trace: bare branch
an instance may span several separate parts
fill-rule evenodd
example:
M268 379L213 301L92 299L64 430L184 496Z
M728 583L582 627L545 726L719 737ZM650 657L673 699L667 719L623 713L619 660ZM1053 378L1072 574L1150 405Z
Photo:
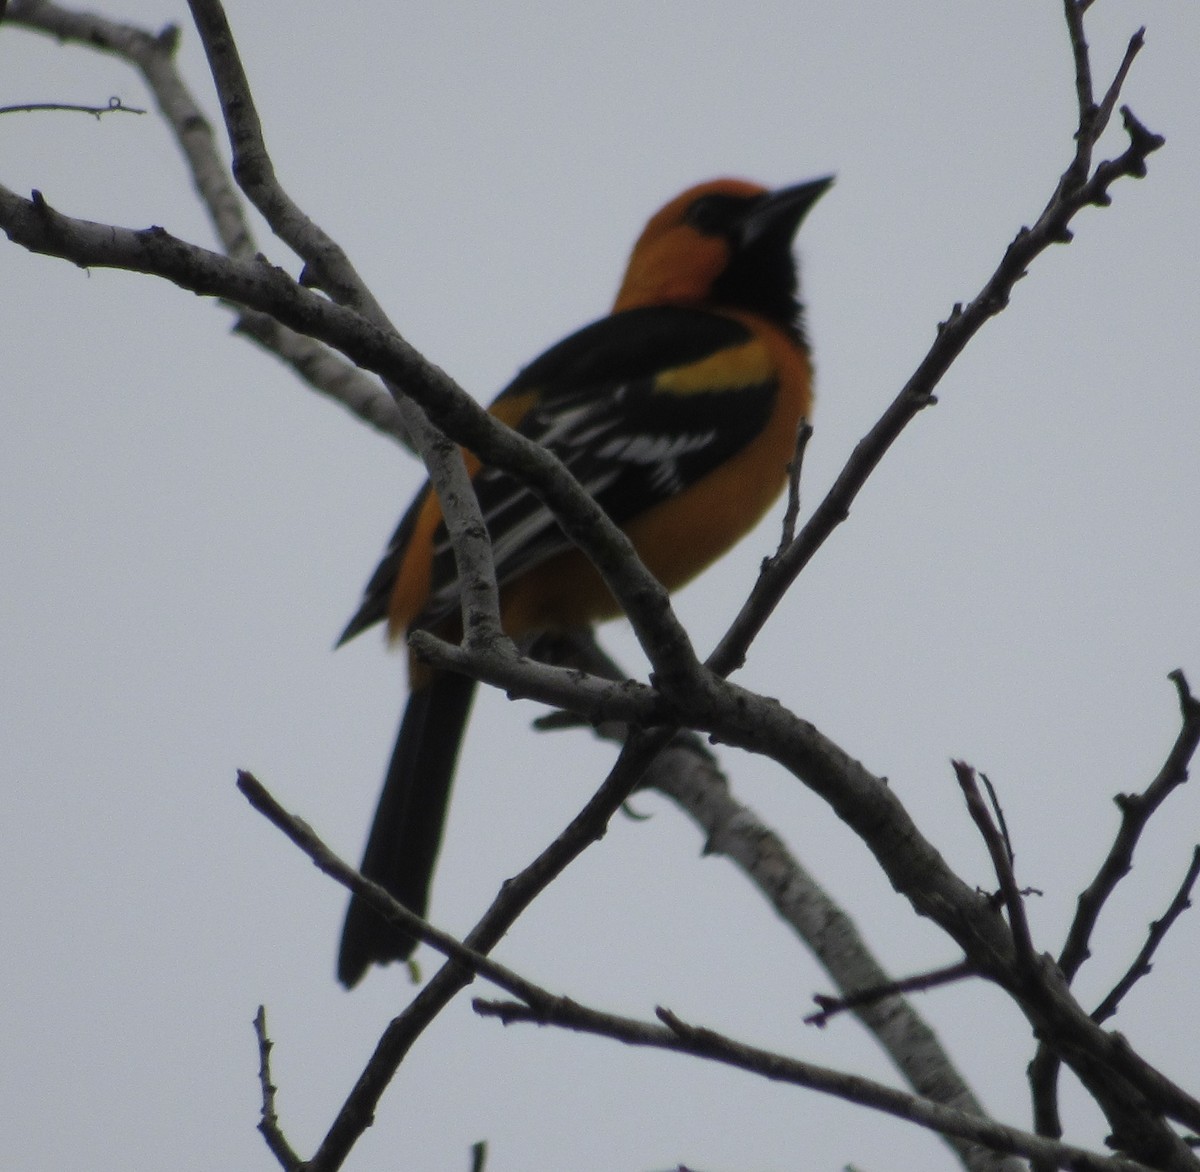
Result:
M348 305L377 326L394 333L395 329L338 244L301 210L277 180L266 145L253 95L220 0L190 0L191 11L202 41L222 107L233 157L232 167L235 180L275 231L306 263L301 283L322 288L339 304ZM428 470L445 519L462 585L462 622L468 643L488 646L505 642L499 615L499 593L489 539L461 452L430 424L423 411L397 383L388 383L406 429Z
M1079 0L1064 0L1064 13L1073 57L1078 123L1076 134L1076 154L1064 177L1064 182L1079 183L1090 169L1091 151L1096 138L1093 133L1095 107L1089 48L1085 37L1083 17L1087 4Z
M838 997L816 994L813 999L818 1006L818 1011L807 1016L802 1020L806 1023L823 1029L833 1017L848 1010L860 1008L897 995L912 992L923 992L978 975L966 962L957 962L950 965L906 978L898 979Z
M153 95L160 114L182 152L198 196L226 255L251 260L259 252L244 205L219 150L210 124L176 67L175 54L179 38L178 28L169 24L158 35L90 13L76 13L44 0L16 2L9 23L112 54L136 68ZM316 340L296 333L264 314L245 313L234 328L276 354L313 388L338 402L372 426L412 448L392 396L375 379L344 360Z
M58 112L78 112L90 114L99 121L104 114L120 112L142 115L148 112L143 109L125 105L120 97L112 96L104 106L94 106L54 102L28 103L0 107L0 115L16 113L41 112L51 111Z
M1200 742L1200 703L1192 696L1182 670L1174 670L1169 676L1176 686L1181 708L1182 727L1159 773L1140 795L1119 795L1115 800L1122 813L1121 825L1108 854L1088 888L1079 896L1077 910L1057 963L1069 985L1090 954L1090 940L1100 914L1121 880L1131 871L1134 851L1146 824L1170 794L1187 780L1189 764ZM1062 1058L1042 1041L1028 1069L1035 1124L1038 1133L1056 1137L1063 1133L1058 1108L1057 1081Z
M387 324L382 309L372 297L342 249L302 211L276 178L249 82L242 65L225 12L219 0L190 0L189 7L202 41L223 114L232 155L232 171L237 184L265 218L274 233L300 257L307 265L304 284L323 288L337 303L349 305L382 327Z
M1036 1033L1065 1057L1108 1115L1119 1141L1131 1150L1154 1149L1180 1169L1200 1167L1165 1122L1142 1109L1147 1100L1189 1127L1200 1120L1200 1105L1147 1065L1127 1053L1099 1028L1071 996L1049 958L1034 958L1034 972L1018 950L1011 932L986 899L965 885L923 837L889 787L795 715L726 681L711 697L701 726L723 741L776 760L824 798L866 844L894 886L921 913L940 925L962 948L967 960L982 974L1008 991L1027 1015Z
M793 457L788 466L788 483L787 502L782 525L780 542L773 558L779 557L783 551L794 539L796 525L800 510L800 482L805 452L813 433L812 424L806 419L802 419L798 429Z
M723 676L741 665L751 644L796 577L833 532L848 517L854 500L883 456L918 412L936 402L934 391L951 364L985 323L1005 308L1015 286L1035 259L1052 245L1070 240L1070 222L1084 206L1107 203L1109 186L1119 178L1145 176L1147 155L1163 146L1163 138L1146 130L1126 108L1123 112L1130 147L1118 158L1099 164L1089 178L1091 152L1100 130L1092 105L1086 44L1082 39L1082 7L1074 0L1064 0L1071 26L1081 110L1075 153L1044 210L1031 228L1022 228L1010 243L1000 263L977 295L965 306L956 303L915 372L868 434L859 442L837 480L789 547L765 567L748 599L706 664ZM1114 103L1137 48L1132 45L1110 90Z
M611 1038L630 1044L691 1055L739 1068L776 1081L801 1086L901 1118L946 1135L954 1135L999 1151L1028 1157L1037 1156L1053 1161L1051 1166L1093 1172L1150 1172L1145 1165L1120 1157L1110 1157L1055 1142L912 1095L856 1075L847 1074L740 1043L714 1031L692 1026L666 1009L656 1010L661 1025L597 1011L563 998L535 1007L514 1003L493 1003L477 999L472 1003L478 1013L500 1019L503 1023L522 1022L550 1025Z
M1027 1074L1030 1087L1034 1130L1037 1134L1056 1140L1061 1138L1063 1132L1058 1103L1058 1078L1062 1063L1057 1053L1040 1043L1034 1057L1028 1066ZM1035 1163L1032 1172L1048 1172L1045 1164Z
M34 252L62 257L88 267L114 267L159 276L202 295L217 296L272 315L295 331L317 337L346 354L359 366L382 375L422 407L438 427L489 464L500 467L528 485L551 508L565 533L586 552L622 606L654 668L656 684L665 692L684 687L701 694L708 684L686 633L675 616L665 589L642 565L629 539L551 453L499 423L399 336L305 288L259 257L243 262L185 243L159 227L138 231L76 219L57 212L37 192L28 202L0 185L0 223L12 239ZM468 486L443 506L457 536L481 556L465 559L482 574L490 567L490 548L484 527L471 525L469 515L475 502ZM487 590L464 590L468 605ZM467 629L480 630L473 618Z
M642 785L659 790L689 815L705 835L705 854L724 856L740 869L811 952L853 1006L854 1015L873 1036L912 1088L924 1097L987 1118L987 1114L930 1027L909 1001L902 997L848 915L755 812L735 797L717 761L699 736L687 731L678 733L647 770ZM620 680L624 673L587 631L539 639L530 653L556 665L581 668L595 676ZM969 1172L1017 1172L1018 1162L955 1137L944 1137ZM596 725L596 734L621 743L628 728L617 720ZM538 722L540 728L562 727L559 713ZM859 999L856 990L867 990L873 995Z
M1151 924L1147 940L1127 972L1093 1012L1092 1016L1098 1022L1102 1022L1113 1016L1117 1011L1121 1001L1139 980L1150 973L1153 955L1178 917L1192 906L1190 898L1192 890L1200 876L1200 845L1194 848L1191 864L1175 896L1162 917Z
M304 1162L290 1146L280 1127L275 1104L276 1087L272 1081L270 1067L270 1052L273 1046L267 1032L265 1007L260 1004L253 1022L258 1045L260 1062L259 1077L262 1101L259 1128L269 1149L286 1172L300 1172Z
M361 1134L372 1122L376 1105L414 1041L460 989L470 983L476 971L516 995L539 1004L556 999L485 956L529 904L589 845L598 839L667 737L660 732L637 735L625 748L606 781L564 832L527 868L507 882L485 915L462 942L421 920L330 852L305 823L284 811L251 774L239 773L238 787L247 798L311 858L325 872L366 899L382 913L451 958L389 1026L319 1148L305 1167L309 1172L327 1172L340 1167Z
M433 388L450 411L434 422L487 461L523 480L553 510L566 532L591 558L629 616L662 685L669 688L675 680L696 681L700 666L660 584L641 565L628 540L556 460L529 444L517 461L512 447L474 444L455 427L474 415L477 432L482 411L443 374L409 347L406 378L394 378L393 394L401 387L427 410L430 402L419 392ZM318 284L337 300L356 306L375 324L394 331L342 252L292 201L275 180L252 99L223 10L217 0L194 0L193 8L226 115L237 178L277 234L305 260L305 281ZM449 466L458 459L452 448L438 452L432 437L426 434L420 446L447 519L464 588L462 593L468 642L481 646L501 641L489 545L463 469ZM124 261L67 255L79 264L110 264L168 276ZM296 323L264 304L232 297L228 299L271 314L296 329ZM214 290L194 287L178 270L167 278L206 294ZM490 420L481 427L494 441L502 426ZM342 350L364 367L375 369L350 351ZM422 424L405 416L410 431Z
M497 899L463 941L464 946L479 954L487 953L535 897L581 853L602 835L608 822L636 786L647 766L670 737L666 732L655 730L636 734L627 743L602 786L557 839L517 876L506 883ZM390 1023L370 1060L308 1166L309 1172L327 1172L340 1167L360 1135L372 1121L377 1104L414 1041L443 1008L471 979L470 971L450 960L437 972L403 1012Z
M338 403L380 432L411 448L399 409L395 400L378 381L318 341L288 329L268 314L241 309L233 330L253 341L280 359L309 386Z
M1134 60L1144 45L1145 27L1137 30L1130 39L1123 59L1104 97L1096 111L1093 130L1097 136L1106 129Z
M1090 938L1103 907L1119 883L1132 869L1133 855L1141 835L1150 819L1167 798L1188 779L1188 767L1200 744L1200 703L1191 694L1182 670L1170 674L1179 694L1182 718L1181 728L1159 772L1142 793L1118 796L1115 800L1121 812L1121 824L1112 846L1093 881L1079 897L1076 915L1068 932L1058 963L1069 983L1089 955Z
M368 879L334 853L303 820L285 810L254 775L246 771L238 771L237 787L254 809L285 834L318 868L352 893L360 896L387 920L408 933L419 938L451 961L531 1004L556 1000L553 995L423 919L397 900L381 885ZM504 914L508 915L506 893L511 881L496 901ZM521 908L508 921L515 920Z
M1012 868L1013 855L1010 845L995 824L979 790L974 769L963 761L955 760L952 764L969 812L987 847L1000 887L1017 951L1018 962L1032 971L1037 970L1036 958L1022 896Z
M459 963L446 966L406 1012L410 1015L433 985L458 967L454 982L460 988L474 971L522 999L524 1005L496 1007L476 1001L480 1013L497 1013L506 1020L528 1020L557 1024L722 1061L777 1080L793 1082L903 1117L935 1130L1003 1152L1056 1159L1055 1167L1138 1170L1142 1165L1096 1156L1068 1146L1048 1143L967 1112L908 1095L866 1080L745 1046L707 1030L688 1026L673 1015L659 1011L667 1029L603 1014L549 993L489 959L471 945L508 895L508 887L464 944L428 925L331 853L303 822L286 813L251 775L242 773L238 784L243 793L325 872L366 898L379 910ZM326 1169L340 1166L339 1147L326 1146L305 1166L282 1138L274 1108L274 1089L270 1082L265 1022L261 1009L255 1026L259 1036L264 1107L262 1128L274 1153L285 1168ZM348 1102L338 1120L350 1114L359 1119L370 1104ZM382 1042L358 1086L367 1081L385 1048ZM630 1037L630 1024L642 1036ZM607 817L617 808L610 803Z

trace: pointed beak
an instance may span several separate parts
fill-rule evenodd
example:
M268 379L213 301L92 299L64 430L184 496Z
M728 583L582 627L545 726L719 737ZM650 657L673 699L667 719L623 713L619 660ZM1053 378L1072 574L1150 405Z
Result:
M761 238L792 239L807 213L817 201L833 184L835 176L829 175L818 179L768 192L755 203L742 223L743 246L752 245Z

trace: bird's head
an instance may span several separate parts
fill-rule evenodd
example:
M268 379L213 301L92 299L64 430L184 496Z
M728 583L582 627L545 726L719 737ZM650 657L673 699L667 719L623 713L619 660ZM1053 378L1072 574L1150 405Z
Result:
M708 305L756 312L781 325L792 327L798 314L796 266L791 243L806 213L834 181L828 176L774 191L740 179L721 178L692 187L668 203L652 217L636 243L613 310L617 311L649 305Z

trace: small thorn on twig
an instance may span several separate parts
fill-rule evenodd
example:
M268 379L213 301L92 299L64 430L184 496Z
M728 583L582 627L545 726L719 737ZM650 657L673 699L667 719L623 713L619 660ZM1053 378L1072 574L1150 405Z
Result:
M940 338L942 333L953 325L961 318L963 311L963 307L961 302L955 302L950 313L946 319L938 323L937 328L937 333Z

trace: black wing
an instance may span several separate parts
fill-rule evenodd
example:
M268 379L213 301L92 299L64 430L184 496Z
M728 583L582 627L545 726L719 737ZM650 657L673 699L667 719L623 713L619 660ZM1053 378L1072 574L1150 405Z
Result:
M524 369L502 393L499 400L535 393L535 403L515 429L552 450L616 523L623 524L700 479L751 441L764 428L773 407L776 386L768 353L745 325L721 314L672 306L631 310L601 319L557 344ZM498 580L502 585L572 545L542 501L507 473L485 466L472 480L492 541ZM402 520L342 641L386 616L391 591L417 513L430 488L426 485ZM443 524L434 535L431 598L417 622L432 625L458 610L459 588L452 550Z
M523 371L501 397L537 392L536 405L523 417L515 430L551 449L617 524L623 524L703 477L748 443L768 422L776 387L762 352L722 366L719 358L759 344L742 323L716 313L666 307L634 310L602 319L558 344ZM497 577L502 585L572 545L541 500L506 473L486 466L473 478L477 496L492 539ZM420 621L432 624L454 611L459 603L457 575L448 537L441 526L434 538L433 591ZM683 389L673 389L670 376L688 370L696 372ZM746 367L753 369L759 381L744 382Z

